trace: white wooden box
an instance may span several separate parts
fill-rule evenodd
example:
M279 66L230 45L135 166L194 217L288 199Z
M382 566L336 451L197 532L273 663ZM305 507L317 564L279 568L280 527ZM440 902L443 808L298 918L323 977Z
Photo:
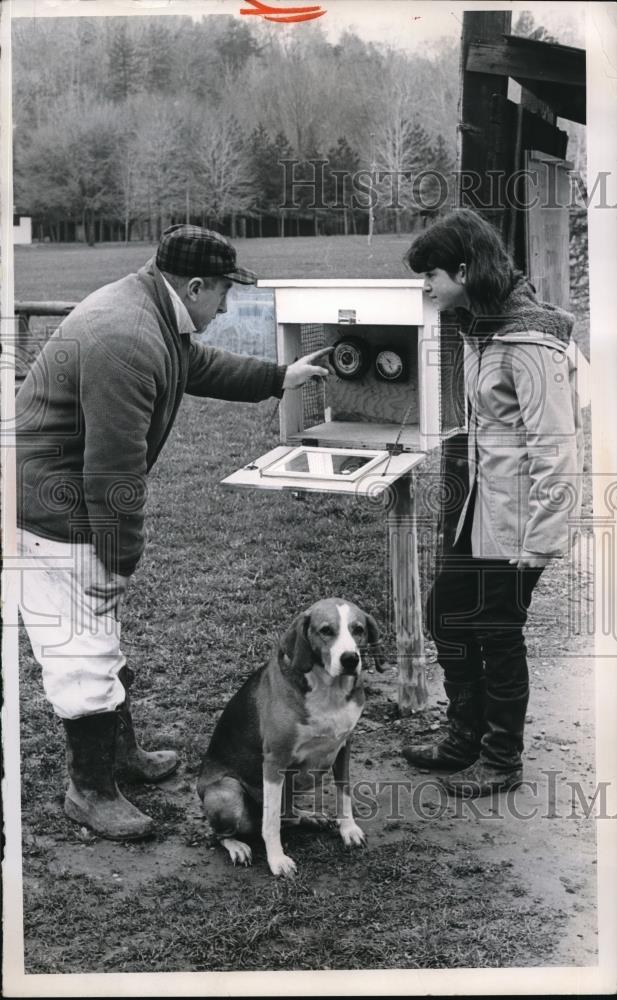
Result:
M438 310L424 292L422 279L288 279L259 281L259 287L274 288L278 362L284 365L323 347L338 345L338 359L362 360L362 367L352 378L347 369L343 378L332 375L296 390L286 390L280 404L280 447L255 460L223 481L228 485L350 493L374 492L389 485L422 461L427 452L464 427L462 349L457 332L440 330ZM350 449L349 471L337 475L327 451L336 450L339 469L341 452ZM312 451L301 472L302 456L295 451L293 462L285 464L285 457L302 446ZM371 451L365 475L357 472L358 451ZM384 358L398 373L393 379L384 373ZM346 352L345 343L352 344L351 352Z

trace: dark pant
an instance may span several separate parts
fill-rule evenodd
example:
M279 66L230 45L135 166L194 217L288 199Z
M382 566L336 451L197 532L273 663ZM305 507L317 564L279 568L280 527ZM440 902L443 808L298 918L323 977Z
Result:
M437 646L438 659L448 681L455 683L473 682L485 676L488 690L497 698L512 698L522 696L528 690L528 672L523 631L533 590L541 575L542 569L519 570L504 560L480 560L465 554L453 553L446 558L429 595L427 606L427 627Z

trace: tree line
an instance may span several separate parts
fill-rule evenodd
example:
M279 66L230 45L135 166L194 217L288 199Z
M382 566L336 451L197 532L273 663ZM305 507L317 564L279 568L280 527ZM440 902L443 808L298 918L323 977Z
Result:
M282 31L279 25L249 24L232 16L167 17L15 19L13 23L14 100L14 183L16 212L33 216L36 236L54 239L156 239L169 222L186 221L215 226L234 235L293 235L299 233L390 231L412 226L417 216L444 199L438 176L451 179L454 170L458 81L457 45L441 42L419 55L364 41L351 32L332 45L318 24Z

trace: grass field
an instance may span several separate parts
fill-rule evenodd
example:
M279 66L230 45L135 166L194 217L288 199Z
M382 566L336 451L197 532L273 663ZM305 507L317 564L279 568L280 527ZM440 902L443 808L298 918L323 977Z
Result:
M445 968L564 964L564 926L574 918L570 899L559 896L559 868L549 888L537 889L535 856L519 854L519 833L505 833L493 854L489 845L501 837L494 825L458 824L449 812L438 822L422 824L379 820L367 851L348 854L331 835L289 834L290 851L301 866L297 881L282 885L269 876L259 848L253 870L234 870L218 853L197 808L193 782L217 716L240 682L269 655L274 640L301 609L324 595L343 595L371 611L383 628L387 654L393 655L385 516L380 505L316 495L303 500L272 492L228 492L219 484L226 474L279 442L274 400L255 406L186 398L166 448L149 480L146 551L129 590L123 617L124 650L137 676L133 711L146 746L176 746L184 762L179 776L160 788L138 789L130 797L157 820L157 836L143 844L110 844L66 821L61 807L65 780L62 730L43 697L38 668L22 642L22 780L26 966L29 972L121 972L289 969ZM240 261L266 276L303 274L404 275L400 261L407 239L376 237L369 255L365 239L252 240L240 245ZM17 297L76 299L144 262L152 247L22 248L16 252ZM433 696L430 710L406 721L396 720L393 672L381 682L369 674L369 702L357 733L354 774L398 774L401 742L443 723L443 709ZM569 863L581 869L580 855L572 843L537 857L540 868ZM425 588L435 555L430 532L422 547L422 577ZM546 626L542 622L529 640L532 656L546 655ZM564 578L556 574L543 596L550 617ZM562 625L553 622L555 644L561 643ZM567 674L551 660L550 667L567 684ZM438 691L435 668L431 668L432 692ZM588 906L580 919L591 926Z
M255 270L261 278L291 277L405 277L410 275L401 260L411 241L411 236L374 236L369 247L366 237L340 237L234 240L241 265ZM29 247L16 247L16 298L31 299L59 298L78 299L106 282L112 281L137 268L155 252L155 245L133 243L127 246L120 244L104 244L94 247L77 244L40 244Z

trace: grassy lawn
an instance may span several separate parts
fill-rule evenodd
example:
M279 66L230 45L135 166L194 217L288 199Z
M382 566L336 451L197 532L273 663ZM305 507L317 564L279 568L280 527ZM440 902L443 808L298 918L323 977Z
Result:
M410 274L401 260L411 241L411 236L378 235L373 237L370 247L365 236L235 240L239 263L257 272L261 278L292 277L405 277ZM20 246L15 249L16 299L79 299L101 285L114 280L139 267L155 252L155 244L133 243L128 246L121 244L102 244L94 247L78 244Z
M273 642L298 612L328 594L349 598L374 614L384 631L386 654L394 655L385 512L380 504L315 495L299 500L284 492L230 492L219 484L230 472L279 442L274 399L256 406L187 397L162 455L149 480L146 551L128 591L123 617L123 646L136 675L135 713L145 746L176 746L184 764L176 791L138 790L130 796L158 821L154 844L109 846L69 823L61 812L65 778L62 729L42 695L39 671L24 641L20 666L26 963L28 972L161 971L225 969L442 968L544 964L560 936L560 919L538 900L526 900L509 862L490 863L453 836L446 846L401 831L396 842L374 843L369 852L346 854L332 838L294 835L293 851L302 873L294 884L280 884L268 876L262 857L250 873L211 863L213 845L194 807L194 781L217 716L240 682L269 656ZM405 276L400 260L409 238L376 237L369 252L364 237L239 241L239 261L267 276L320 275ZM154 248L109 246L19 248L16 253L17 298L75 299L139 266ZM369 695L363 767L382 766L400 755L401 729L393 727L394 706L381 689ZM435 558L434 529L422 533L421 574L425 590ZM410 719L407 737L423 722ZM130 884L132 869L144 876ZM438 470L436 454L426 468ZM73 866L85 857L81 875Z
M195 808L194 781L217 716L240 683L269 655L274 640L299 611L323 595L342 595L372 611L385 631L387 653L393 653L384 511L365 503L315 496L302 501L276 493L228 492L218 483L237 463L275 443L276 431L267 429L272 402L255 407L186 398L173 433L150 481L146 552L131 585L123 616L123 648L137 676L133 711L145 746L177 747L184 765L176 790L129 789L130 798L157 821L154 844L114 846L111 862L105 862L107 846L66 820L61 810L65 778L62 730L42 695L38 670L24 642L21 669L26 962L29 972L83 972L497 967L522 965L550 956L560 919L521 893L508 862L484 860L454 835L446 845L434 843L415 828L393 830L394 841L373 842L370 852L345 853L334 836L290 832L285 839L301 870L295 882L281 884L269 876L260 844L251 871L235 870L221 858ZM383 692L371 692L365 715L370 730L356 740L355 774L372 761L378 774L387 773L388 761L400 755L400 743L428 724L417 716L404 731L392 725L395 708ZM173 871L159 871L162 859L174 857ZM85 857L85 871L74 872L75 859Z

